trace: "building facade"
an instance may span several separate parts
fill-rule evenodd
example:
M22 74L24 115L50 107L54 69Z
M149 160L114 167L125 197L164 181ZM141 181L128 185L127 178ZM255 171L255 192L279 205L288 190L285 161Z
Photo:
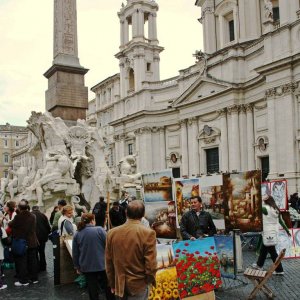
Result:
M121 158L129 154L136 154L138 172L146 172L172 168L175 176L197 176L208 173L262 169L263 179L287 179L290 193L299 190L300 157L299 153L300 141L299 103L300 87L300 0L196 0L195 9L199 9L199 20L203 29L204 50L195 52L196 64L180 71L178 75L167 80L159 80L159 54L163 49L158 42L159 28L155 25L159 7L155 1L145 0L127 0L126 6L122 6L118 14L120 22L120 43L119 52L114 56L119 60L120 72L100 82L91 89L95 94L95 99L89 103L88 122L95 122L102 129L107 145L107 161L112 170L116 170L116 165Z
M27 142L27 137L28 131L26 127L18 126L13 126L8 123L4 125L0 125L0 178L6 177L5 178L9 177L9 168L13 168L13 157L14 153L23 147Z

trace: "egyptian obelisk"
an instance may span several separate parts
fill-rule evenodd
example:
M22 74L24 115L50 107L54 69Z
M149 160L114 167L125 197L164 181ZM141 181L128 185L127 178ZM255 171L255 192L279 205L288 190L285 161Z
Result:
M77 11L76 0L54 0L54 25L53 62L51 67L46 71L44 75L48 80L48 89L46 92L46 110L52 113L53 117L60 117L66 121L75 121L78 119L85 119L88 106L88 89L85 85L84 80L84 75L89 71L80 65L78 55L77 28Z

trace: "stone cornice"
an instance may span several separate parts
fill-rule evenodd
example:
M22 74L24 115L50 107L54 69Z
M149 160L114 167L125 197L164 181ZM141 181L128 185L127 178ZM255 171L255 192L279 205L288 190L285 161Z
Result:
M55 73L59 71L69 73L71 73L85 75L89 70L82 67L77 67L62 65L55 64L51 66L43 75L48 79Z

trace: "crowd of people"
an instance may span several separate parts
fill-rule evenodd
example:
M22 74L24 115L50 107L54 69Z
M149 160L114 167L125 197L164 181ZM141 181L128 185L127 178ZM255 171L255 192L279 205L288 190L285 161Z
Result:
M72 257L75 271L79 274L83 274L86 278L89 296L91 300L97 300L101 290L105 293L107 300L148 300L148 285L155 282L156 264L156 232L150 228L149 223L145 218L145 207L143 202L126 195L122 200L113 202L110 209L102 196L89 213L85 212L81 214L79 222L75 225L75 214L74 207L69 205L64 199L58 200L57 206L54 207L49 219L40 211L38 206L34 206L30 209L28 201L22 200L17 204L13 201L8 201L5 205L3 214L0 218L0 266L3 261L7 264L14 264L16 281L13 285L20 287L39 283L39 273L46 270L45 246L48 238L61 237L72 237ZM217 231L210 214L204 211L201 197L195 195L190 199L191 209L182 216L180 227L181 236L185 240L193 240L215 235ZM282 219L280 211L272 197L268 196L263 202L264 235L279 231L279 223L289 232ZM263 239L257 263L253 266L257 268L262 268L268 252L274 262L278 256L274 244L266 244ZM0 270L0 290L7 288L3 281L3 268ZM275 271L279 276L284 273L281 263ZM294 207L295 203L290 202ZM24 252L20 252L24 248Z

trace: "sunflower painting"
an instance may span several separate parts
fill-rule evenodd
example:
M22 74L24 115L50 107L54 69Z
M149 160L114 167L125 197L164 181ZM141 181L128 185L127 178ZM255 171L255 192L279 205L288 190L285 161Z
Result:
M175 300L179 299L177 276L174 258L172 246L165 244L157 244L157 268L158 270L156 274L156 286L151 286L148 300L167 300L165 299Z

